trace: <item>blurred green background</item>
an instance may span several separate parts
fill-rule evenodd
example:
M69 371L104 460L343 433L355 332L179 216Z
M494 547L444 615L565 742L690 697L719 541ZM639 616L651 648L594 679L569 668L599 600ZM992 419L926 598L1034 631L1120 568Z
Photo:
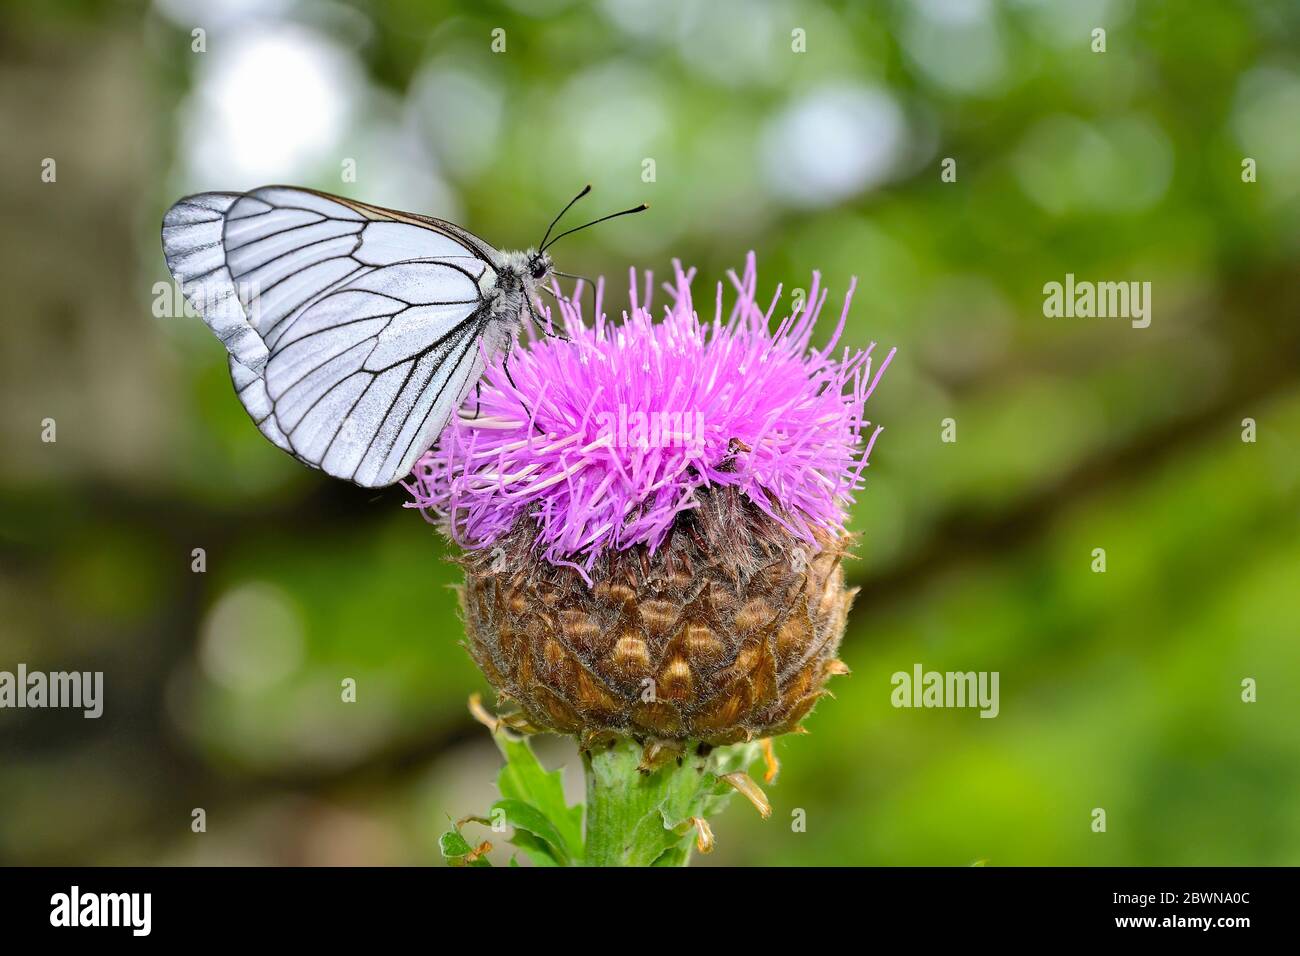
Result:
M609 276L619 304L629 265L665 272L673 256L700 267L701 295L756 249L761 291L804 286L817 268L837 295L858 276L848 341L900 349L869 410L885 426L853 521L864 540L850 574L861 588L842 655L853 670L807 722L811 735L777 741L784 767L767 823L739 802L715 822L715 864L1300 864L1300 10L1293 1L949 0L847 3L650 0L469 2L54 2L0 11L0 197L4 320L0 325L0 669L104 670L106 710L97 722L65 711L0 711L0 859L12 863L430 863L447 820L488 807L498 758L464 701L487 686L461 648L446 547L394 489L372 494L306 470L259 437L231 392L223 351L197 318L157 316L160 215L182 193L288 181L458 220L501 247L526 247L583 182L596 185L588 214L650 200L651 213L578 235L555 250L561 269ZM890 675L918 663L929 669L1000 671L1001 712L892 709ZM1043 317L1043 285L1065 277L1153 283L1152 323ZM579 771L571 744L545 737L543 759ZM340 680L357 680L357 702L341 703ZM207 810L207 833L190 832L194 807ZM206 573L191 572L192 548L206 549ZM1258 702L1240 700L1245 677L1258 681ZM1091 831L1093 808L1107 810L1107 833ZM943 158L956 159L957 182L940 181ZM57 442L40 441L44 418L57 421ZM943 419L956 420L957 442L940 441ZM1243 158L1256 160L1257 183L1242 182ZM791 832L793 809L806 810L807 832Z

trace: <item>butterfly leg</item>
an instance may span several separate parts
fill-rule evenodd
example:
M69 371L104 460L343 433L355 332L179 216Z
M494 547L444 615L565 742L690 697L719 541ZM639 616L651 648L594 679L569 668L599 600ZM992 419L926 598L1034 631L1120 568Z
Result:
M522 394L513 379L509 370L508 360L509 360L510 351L508 347L502 362L502 368L508 381L517 394L521 396ZM525 401L520 397L520 403L530 420L532 420L534 428L541 434L545 436L545 431L538 425L532 412Z
M509 353L507 352L502 364L504 373L512 388L518 393L519 391L518 387L510 373L508 363Z
M544 335L564 341L570 341L568 336L560 332L555 331L552 325L544 322L532 302L530 297L525 296L531 319ZM554 297L555 293L549 289L544 289Z

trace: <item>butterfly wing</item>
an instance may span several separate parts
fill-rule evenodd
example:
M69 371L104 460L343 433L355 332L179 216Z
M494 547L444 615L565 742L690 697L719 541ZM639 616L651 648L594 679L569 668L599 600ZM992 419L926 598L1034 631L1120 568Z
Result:
M277 427L284 433L295 455L330 474L369 487L387 486L410 472L416 458L431 446L483 371L484 348L479 346L488 325L472 276L447 262L416 260L379 268L325 295L293 319L277 337L265 372L266 391Z
M496 280L499 254L480 239L451 223L293 187L268 186L246 193L207 193L183 198L167 212L162 228L166 262L185 294L230 353L232 382L250 415L267 438L312 466L371 487L393 483L435 438L482 370L484 319L475 317Z
M272 403L267 392L265 379L260 374L252 372L233 355L229 357L230 373L235 390L246 410L262 434L284 451L293 454L293 449L288 439L280 429L274 417Z
M225 256L223 237L226 215L241 196L236 193L213 192L183 198L169 209L163 221L162 240L167 265L187 298L235 360L251 371L259 372L270 355L267 347L251 323L240 299Z

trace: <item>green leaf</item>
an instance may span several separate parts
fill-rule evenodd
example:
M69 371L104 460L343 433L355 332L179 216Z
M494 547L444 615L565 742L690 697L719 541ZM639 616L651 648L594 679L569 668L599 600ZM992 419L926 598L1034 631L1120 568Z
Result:
M536 807L529 803L516 799L503 799L494 804L493 809L504 811L507 822L518 830L523 830L537 838L549 847L549 854L561 865L571 865L575 860L569 849L564 836L552 820Z
M687 865L691 851L690 834L685 839L680 840L678 844L663 853L649 865L653 867L679 867Z
M635 820L621 855L620 865L633 866L649 866L667 851L683 842L683 836L668 828L662 809L662 804L657 803Z
M527 740L516 738L502 729L493 735L506 761L498 777L498 788L504 799L497 806L507 806L507 816L522 814L530 823L511 821L515 826L528 830L551 844L560 858L576 863L583 859L583 806L569 807L564 800L561 771L546 771L538 760ZM526 806L532 809L540 820L529 815L516 805ZM548 821L547 833L539 832L542 820Z
M476 851L458 830L455 828L442 834L439 840L439 844L442 855L451 866L465 866L490 867L491 863L486 858L481 856L471 861L466 859Z
M463 857L471 853L473 849L458 830L453 829L442 834L439 841L440 848L444 857L449 858Z
M556 855L551 845L524 829L517 829L509 842L527 853L534 865L540 867L557 867L565 865ZM512 865L518 866L517 860L512 856Z

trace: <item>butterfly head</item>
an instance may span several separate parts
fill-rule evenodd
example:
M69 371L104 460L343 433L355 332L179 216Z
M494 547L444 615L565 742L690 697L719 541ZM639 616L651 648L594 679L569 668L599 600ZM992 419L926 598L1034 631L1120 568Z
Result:
M544 251L530 251L526 263L527 274L534 283L541 284L549 277L554 267L551 256Z

